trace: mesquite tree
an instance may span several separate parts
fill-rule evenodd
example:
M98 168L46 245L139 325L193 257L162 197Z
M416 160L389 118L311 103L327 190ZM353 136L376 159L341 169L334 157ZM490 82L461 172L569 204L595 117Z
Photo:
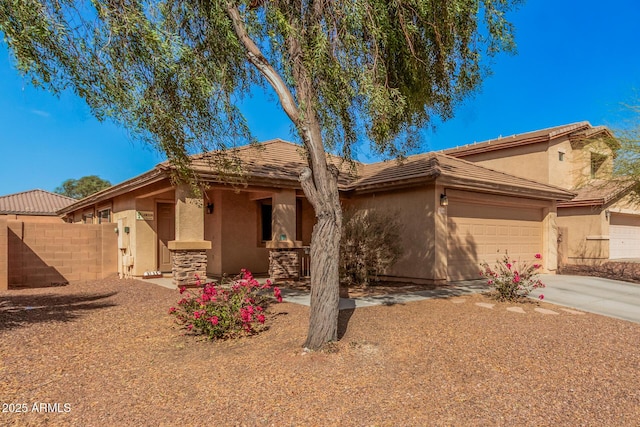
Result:
M308 167L300 172L301 185L317 216L313 232L311 250L311 316L306 346L315 349L337 337L339 291L338 256L342 219L337 183L337 169L326 160L328 151L350 158L355 143L367 140L380 155L397 156L416 143L419 133L434 117L449 118L456 103L477 88L485 72L482 55L513 49L512 30L504 15L518 0L158 0L0 0L0 28L21 72L30 77L32 82L55 92L69 88L85 100L95 116L124 124L133 135L162 149L173 164L189 178L189 153L199 149L223 148L253 140L237 101L258 86L273 88L280 105L294 125L307 154Z

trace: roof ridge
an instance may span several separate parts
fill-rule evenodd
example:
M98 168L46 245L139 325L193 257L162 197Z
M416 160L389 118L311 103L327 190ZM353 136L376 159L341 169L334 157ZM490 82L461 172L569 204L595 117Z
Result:
M463 151L467 149L484 145L499 144L503 142L506 142L510 139L517 139L515 138L527 139L527 135L539 134L543 134L547 131L550 131L546 134L551 138L566 132L576 130L584 126L593 126L587 121L582 121L580 122L576 122L563 125L553 126L540 129L517 133L504 137L501 135L497 138L484 140L453 147L443 149L439 152L449 152L457 150Z
M23 195L29 193L43 192L44 193L55 196L68 199L73 200L75 201L76 199L70 197L59 193L53 192L50 191L37 188L38 189L26 190L1 196L0 197L1 198L11 197Z

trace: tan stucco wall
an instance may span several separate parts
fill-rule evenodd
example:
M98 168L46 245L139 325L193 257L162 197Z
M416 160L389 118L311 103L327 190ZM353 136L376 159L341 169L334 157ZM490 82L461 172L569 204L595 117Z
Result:
M561 234L561 240L559 247L562 262L584 264L600 262L609 259L609 224L604 211L597 207L576 207L572 208L559 208L557 220L558 229Z
M598 171L595 178L600 179L607 178L611 176L613 164L613 153L609 145L599 139L595 139L586 143L574 143L574 149L573 154L574 158L572 163L574 172L573 177L575 187L580 187L587 183L591 178L591 156L593 152L607 157L602 167Z
M462 157L465 160L473 162L494 170L505 172L510 174L544 183L549 183L549 164L546 150L547 144L532 144L522 146L493 151Z
M250 199L251 193L243 192L221 191L221 207L214 215L221 215L220 243L221 247L221 270L212 272L214 274L224 274L235 275L239 273L242 268L247 268L255 274L265 273L268 271L269 251L266 247L261 247L258 241L258 206L256 201Z
M576 165L576 155L568 138L565 137L554 140L550 142L547 154L547 158L549 175L547 183L566 189L572 189L576 187L576 179L581 170ZM562 162L559 157L560 152L564 153Z
M432 186L408 190L374 193L343 200L344 208L363 209L374 209L380 212L393 215L402 226L401 243L404 249L403 257L384 274L393 277L432 280L441 279L442 272L434 268L436 261L435 242L435 222L434 218L435 198L435 190ZM446 280L446 270L443 276Z

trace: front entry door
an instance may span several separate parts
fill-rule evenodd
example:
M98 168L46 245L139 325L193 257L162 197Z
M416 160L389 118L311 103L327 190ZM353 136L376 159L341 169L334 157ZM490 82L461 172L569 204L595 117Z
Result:
M168 248L168 242L174 240L175 240L175 205L172 203L157 203L158 223L157 221L158 228L157 232L158 242L158 270L165 272L171 272L172 266L171 254Z

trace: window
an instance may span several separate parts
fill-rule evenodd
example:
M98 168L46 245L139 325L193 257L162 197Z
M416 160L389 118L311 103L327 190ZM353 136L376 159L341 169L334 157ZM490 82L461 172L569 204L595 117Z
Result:
M596 178L604 163L607 157L603 155L596 153L591 153L591 165L590 174L591 178Z
M560 151L558 153L558 160L562 162L563 160L564 162L565 152L561 151Z
M82 215L83 223L85 224L93 224L93 213L86 213Z
M302 241L302 220L303 222L302 215L302 199L298 198L296 200L296 240L298 241Z
M260 220L259 224L260 228L259 232L261 242L272 241L272 205L270 200L268 201L261 201L259 204L259 212Z
M106 223L110 223L111 221L111 209L107 208L108 209L99 210L98 213L98 222L99 224Z

